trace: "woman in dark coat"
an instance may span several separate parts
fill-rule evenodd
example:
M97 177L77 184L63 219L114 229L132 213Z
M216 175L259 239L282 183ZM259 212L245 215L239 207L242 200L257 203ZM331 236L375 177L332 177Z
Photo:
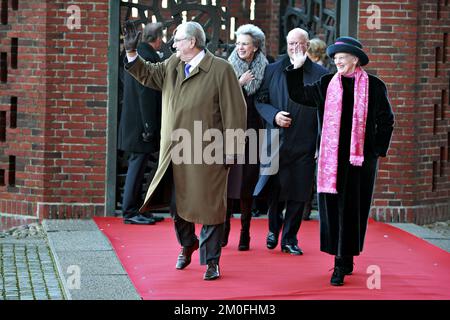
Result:
M255 107L255 93L260 87L263 81L265 68L268 63L264 53L265 49L265 36L261 29L251 24L246 24L238 28L236 32L236 46L228 60L232 64L243 91L247 106L247 129L256 129L256 139L259 133L258 130L263 128L263 123ZM227 245L230 228L230 219L232 211L232 199L240 199L241 223L241 230L238 250L243 251L249 250L250 236L250 224L252 216L251 210L253 199L253 192L257 182L259 174L259 162L251 164L249 152L249 143L246 143L245 163L232 166L228 178L228 195L227 218L225 224L224 236L222 246Z
M342 37L337 39L335 44L328 47L327 53L337 66L336 75L325 75L317 82L309 86L303 86L303 72L301 67L306 57L299 49L296 53L293 66L288 67L287 76L289 94L292 100L318 108L322 129L319 153L317 185L319 202L321 251L335 255L335 267L330 281L332 285L343 285L345 276L353 272L353 256L359 255L363 247L378 165L378 157L385 157L389 147L394 125L394 117L388 97L385 84L378 78L365 72L362 68L369 60L358 40L350 37Z

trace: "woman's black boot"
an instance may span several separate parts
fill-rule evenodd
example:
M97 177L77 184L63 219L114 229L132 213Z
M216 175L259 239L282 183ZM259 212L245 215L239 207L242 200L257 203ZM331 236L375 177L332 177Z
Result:
M344 259L342 257L336 256L335 257L335 264L333 273L331 277L330 284L334 286L342 286L344 283L344 278L346 274L345 271L344 263Z
M345 275L351 275L353 271L354 265L353 256L343 256L344 269Z

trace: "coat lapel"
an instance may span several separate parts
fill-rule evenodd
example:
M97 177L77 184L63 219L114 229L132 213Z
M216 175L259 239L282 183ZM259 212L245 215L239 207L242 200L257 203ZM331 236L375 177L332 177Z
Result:
M185 63L180 62L181 66L182 64L181 71L183 75L183 79L187 81L189 79L191 79L200 72L200 69L205 72L209 72L210 69L213 61L213 57L214 57L207 49L204 57L200 62L200 63L197 67L193 69L188 78L187 79L184 75L184 67Z

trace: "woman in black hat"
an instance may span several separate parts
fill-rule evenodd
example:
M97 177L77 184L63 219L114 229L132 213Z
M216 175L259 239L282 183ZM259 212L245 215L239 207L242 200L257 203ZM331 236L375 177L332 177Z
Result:
M366 73L362 67L368 64L369 60L358 40L350 37L339 37L335 43L327 48L327 53L335 63L338 73L323 76L320 81L308 86L303 86L303 64L307 56L300 50L296 51L294 62L287 70L287 79L289 95L295 102L317 107L321 126L321 138L319 152L317 186L319 198L320 230L321 250L335 256L335 265L331 281L331 285L343 285L345 276L353 272L353 256L359 255L362 250L367 226L378 163L378 157L386 157L393 130L394 118L384 82L372 75Z

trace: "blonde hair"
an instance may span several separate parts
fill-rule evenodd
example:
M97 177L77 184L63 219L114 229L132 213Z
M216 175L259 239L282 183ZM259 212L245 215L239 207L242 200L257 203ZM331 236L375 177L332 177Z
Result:
M323 62L326 62L327 58L326 51L326 43L319 38L315 38L310 40L310 44L307 53Z

